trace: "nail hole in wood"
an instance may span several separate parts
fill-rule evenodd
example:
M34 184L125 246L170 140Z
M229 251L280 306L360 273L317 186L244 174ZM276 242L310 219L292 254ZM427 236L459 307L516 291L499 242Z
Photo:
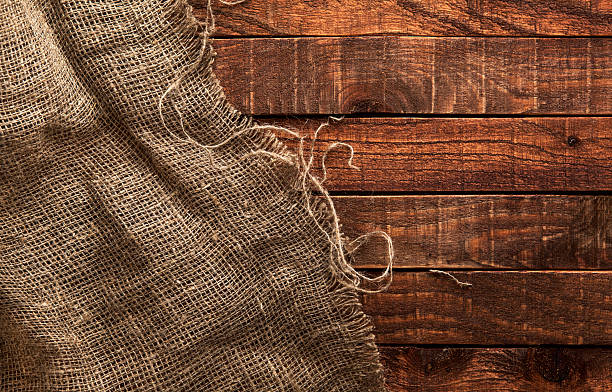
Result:
M567 140L567 144L572 147L576 146L579 142L579 139L577 137L573 136L569 136Z

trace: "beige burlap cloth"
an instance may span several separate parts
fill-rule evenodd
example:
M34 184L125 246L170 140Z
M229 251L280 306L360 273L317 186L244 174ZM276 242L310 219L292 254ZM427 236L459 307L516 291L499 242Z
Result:
M288 152L267 129L229 106L211 69L214 52L207 38L210 26L197 24L184 0L0 0L0 391L383 391L383 377L369 319L363 314L354 285L359 279L342 256L335 216L327 203L313 199L311 177L303 154Z

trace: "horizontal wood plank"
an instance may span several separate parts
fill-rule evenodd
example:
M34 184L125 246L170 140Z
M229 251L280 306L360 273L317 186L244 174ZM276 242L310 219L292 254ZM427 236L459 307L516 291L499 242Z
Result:
M287 115L364 113L541 114L611 114L612 108L612 38L437 38L384 36L380 37L284 38L217 39L213 43L218 53L215 71L232 103L245 113Z
M477 345L532 345L549 344L572 345L612 345L612 272L534 272L497 271L491 272L453 272L454 277L461 282L470 283L470 287L462 287L449 276L427 272L396 272L391 286L386 292L363 295L364 311L372 317L377 342L387 344L454 344Z
M558 391L573 392L581 391L606 392L612 390L612 349L605 348L443 348L381 347L381 358L386 370L386 382L390 392L489 392L493 391L526 392Z
M328 170L328 179L325 185L330 191L423 192L437 191L458 192L536 191L543 192L568 191L612 191L612 118L428 118L348 118L331 124L320 132L315 148L317 169L321 166L321 154L331 143L339 141L351 144L355 152L354 162L361 170L351 169L347 164L348 149L340 148L329 153L326 163ZM295 129L305 136L311 135L324 120L284 120L262 119L262 123L271 123ZM285 139L294 149L297 142Z
M612 35L612 2L608 0L591 1L583 0L540 0L536 1L494 0L465 1L459 0L349 0L325 1L297 0L247 0L241 4L230 6L214 1L214 12L217 17L218 34L231 36L310 35L314 36L341 35L396 34L447 36L505 35L510 36L555 35ZM205 9L206 0L191 0L195 7L195 15L203 20L206 16Z
M357 196L333 197L344 234L350 239L371 231L381 230L390 234L394 242L396 268L528 269L549 270L612 269L612 196L546 196L542 195L506 196L450 196L379 196L369 197ZM381 268L386 262L386 242L374 237L354 252L354 264L362 268Z

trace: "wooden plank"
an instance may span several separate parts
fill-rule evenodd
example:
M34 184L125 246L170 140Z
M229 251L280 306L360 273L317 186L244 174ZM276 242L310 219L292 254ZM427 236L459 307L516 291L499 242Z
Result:
M217 17L218 34L234 36L306 35L317 36L340 35L395 34L449 36L503 35L512 36L555 35L612 35L612 2L608 0L591 1L583 0L549 0L527 1L492 0L465 1L461 0L340 0L330 2L326 1L292 0L249 0L239 5L229 6L214 2L214 12ZM196 16L203 20L205 16L205 0L193 0Z
M364 113L541 114L612 114L612 38L444 38L383 36L385 37L217 39L213 42L218 54L215 70L231 102L244 112L251 114L286 114L290 115Z
M328 172L327 188L332 191L421 192L443 191L456 192L538 191L543 192L570 191L599 191L612 190L612 118L601 118L426 118L348 118L332 124L320 132L315 148L317 154L316 167L320 167L320 156L331 142L339 141L351 144L355 152L354 162L361 170L350 169L347 164L347 150L340 148L331 152L326 161ZM281 120L263 119L263 124L268 122L293 128L304 135L311 135L323 120ZM285 140L289 144L296 146L295 141Z
M569 348L565 347L551 348L443 348L380 347L381 358L386 370L386 382L390 392L488 392L492 391L525 392L560 391L575 392L579 391L606 392L612 390L612 348Z
M395 268L529 269L548 270L612 269L612 196L559 196L539 195L451 196L384 196L364 197L360 196L334 197L334 203L345 235L350 239L371 231L381 230L389 233L394 240ZM354 264L362 268L380 268L385 264L386 242L381 239L372 239L360 247L354 254Z
M377 342L387 344L455 344L478 345L532 345L549 344L572 345L612 345L612 272L569 272L565 271L531 272L452 272L453 276L460 281L470 283L472 287L462 287L448 276L424 272L395 272L392 286L384 293L363 295L364 311L372 317Z

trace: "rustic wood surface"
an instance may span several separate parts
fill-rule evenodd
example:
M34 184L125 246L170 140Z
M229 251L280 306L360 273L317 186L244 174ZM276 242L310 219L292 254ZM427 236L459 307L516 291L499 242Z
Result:
M446 349L438 348L386 347L381 350L381 358L387 370L387 384L390 392L439 392L458 391L462 392L485 391L536 392L556 391L571 392L609 392L612 388L612 349L580 348L455 348Z
M319 168L321 155L331 142L340 141L351 144L355 152L354 162L361 170L353 169L347 166L348 151L344 148L332 151L326 160L328 171L327 188L332 191L422 192L441 191L453 192L544 191L612 191L612 118L592 118L471 118L467 119L441 118L348 118L339 122L331 121L330 126L320 131L315 148ZM262 119L264 123L271 123L295 129L305 136L311 135L325 119L287 120ZM296 141L286 140L288 144L297 147Z
M552 35L612 35L612 2L608 0L591 1L583 0L480 0L472 1L450 0L339 0L335 1L289 0L248 0L241 4L230 7L216 2L214 11L218 18L218 35L244 36L325 35L399 34L445 36L505 35L512 36ZM205 18L205 0L193 0L196 16Z
M578 270L583 269L612 270L612 196L489 195L485 196L468 195L464 196L449 195L431 196L358 196L334 197L334 202L345 234L349 239L374 230L384 230L392 236L395 250L395 268L426 268L497 269ZM360 247L354 254L354 263L362 268L381 268L385 263L386 242L375 237Z
M393 283L386 292L363 295L364 311L372 317L377 341L386 344L453 344L476 345L538 345L543 344L588 345L612 345L612 272L532 271L451 271L455 278L472 286L462 287L448 276L426 272L407 272L399 271L394 274Z
M372 317L390 391L446 392L459 391L612 391L612 271L610 239L612 235L612 116L612 71L612 0L409 0L250 0L229 7L213 0L218 30L213 44L218 53L215 71L231 102L245 113L257 115L261 122L293 127L308 137L330 115L350 115L322 130L315 147L316 175L321 175L321 155L332 142L340 141L352 144L359 171L348 168L346 146L328 153L326 186L331 192L348 240L371 230L385 230L393 237L396 251L394 282L386 293L363 295L364 310ZM385 261L383 240L374 239L353 253L353 263L366 274L380 273ZM204 0L193 0L196 17L205 18ZM432 267L450 274L428 272ZM296 140L284 140L294 149Z
M216 39L213 44L217 50L216 72L231 102L245 113L285 115L364 113L541 114L612 114L612 40L596 38L445 38L385 36L381 37L361 37Z

